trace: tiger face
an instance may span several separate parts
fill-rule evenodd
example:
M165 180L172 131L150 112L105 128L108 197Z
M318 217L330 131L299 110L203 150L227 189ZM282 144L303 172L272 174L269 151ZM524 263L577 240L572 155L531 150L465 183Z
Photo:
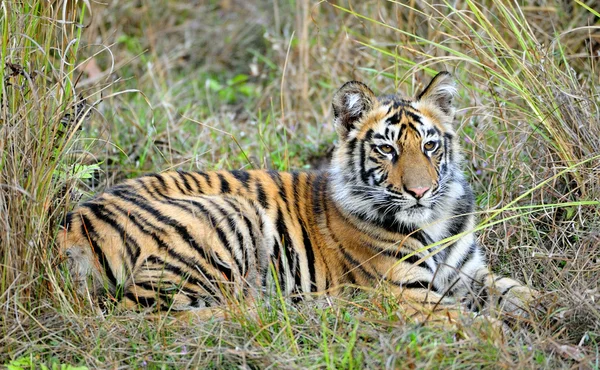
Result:
M394 95L377 98L367 86L354 80L343 85L334 97L333 102L336 129L340 137L340 143L334 154L333 167L333 196L343 207L364 219L375 221L419 225L432 221L433 215L440 215L440 211L451 207L454 199L448 194L462 194L462 185L458 173L459 150L452 124L454 113L452 98L456 91L450 73L442 72L436 76L425 90L412 100Z

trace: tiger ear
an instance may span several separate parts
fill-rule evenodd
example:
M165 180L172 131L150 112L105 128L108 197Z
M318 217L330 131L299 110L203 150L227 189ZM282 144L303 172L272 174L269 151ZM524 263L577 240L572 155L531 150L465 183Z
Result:
M334 115L334 122L336 130L341 139L345 139L350 131L356 128L358 123L362 117L372 109L376 103L377 99L373 92L363 83L356 81L351 81L344 84L334 95L332 103Z
M453 99L457 92L454 80L452 76L449 72L439 72L432 80L429 84L416 98L417 101L430 103L434 105L447 115L452 115L454 110L453 103Z

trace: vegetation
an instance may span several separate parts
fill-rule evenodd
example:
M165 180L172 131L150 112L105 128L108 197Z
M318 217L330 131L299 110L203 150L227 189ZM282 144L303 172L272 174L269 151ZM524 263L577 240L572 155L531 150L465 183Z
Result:
M134 367L272 368L547 368L600 368L600 68L600 14L595 0L558 1L448 0L367 1L211 1L185 2L151 0L111 2L26 0L0 3L0 302L0 363L12 369L38 368L61 369ZM81 198L88 197L124 178L172 168L195 169L268 167L278 169L320 167L335 139L330 110L331 95L345 80L362 79L380 95L398 91L413 95L438 70L451 70L459 82L457 127L464 140L466 170L479 197L480 237L495 272L515 277L546 293L547 315L513 327L500 346L482 329L460 325L455 332L415 324L402 315L398 302L384 292L361 292L355 297L323 298L297 305L278 299L260 304L251 315L243 306L232 306L227 319L185 323L166 317L151 319L136 313L101 313L94 304L75 296L62 276L53 240L59 219Z

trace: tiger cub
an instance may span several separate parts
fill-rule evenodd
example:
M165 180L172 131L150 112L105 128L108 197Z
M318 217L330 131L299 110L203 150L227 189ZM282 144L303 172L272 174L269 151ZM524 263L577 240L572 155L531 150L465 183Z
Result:
M329 168L321 172L280 172L265 170L198 172L171 171L128 180L84 203L68 214L58 237L59 250L68 257L68 269L80 292L107 293L119 299L124 307L182 311L219 306L230 297L250 297L274 291L276 283L285 296L301 297L314 292L336 293L343 285L374 287L384 286L405 301L441 306L459 303L474 311L500 302L508 312L522 309L536 292L512 279L494 276L487 268L484 254L471 231L475 225L473 193L460 170L460 146L453 127L454 109L452 101L456 90L450 73L440 72L414 100L392 95L377 98L365 84L354 81L344 84L333 96L334 124L340 139Z

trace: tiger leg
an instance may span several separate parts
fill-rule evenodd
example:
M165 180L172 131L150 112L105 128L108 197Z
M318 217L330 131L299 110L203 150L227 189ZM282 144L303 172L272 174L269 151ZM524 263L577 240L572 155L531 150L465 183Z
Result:
M150 319L175 321L184 323L197 322L205 322L209 320L221 320L228 316L228 309L217 299L206 292L192 291L185 281L178 281L172 277L168 281L164 275L157 281L150 280L148 274L136 274L137 279L135 283L130 284L125 288L123 296L117 307L117 311L124 312L130 311L147 312L146 317Z
M177 313L192 310L199 310L220 305L221 300L221 293L226 290L218 284L205 279L199 280L176 271L171 271L165 261L151 255L132 275L124 288L123 296L117 308L142 311L159 311Z
M443 296L438 293L424 289L403 289L399 295L402 301L401 307L406 316L420 323L429 322L447 323L451 325L455 323L461 316L470 314L452 298Z
M468 338L472 336L489 340L495 344L503 344L505 337L506 326L502 321L486 315L478 315L466 309L463 304L457 303L453 298L445 297L440 294L424 289L404 289L401 294L403 302L401 306L404 313L413 320L418 323L426 323L430 326L440 326L444 329L455 333L462 338Z
M539 309L539 299L540 295L538 291L522 284L518 281L511 278L496 275L490 272L488 268L485 267L478 270L475 274L473 282L474 292L478 301L484 305L488 309L496 309L513 317L518 318L526 318Z

